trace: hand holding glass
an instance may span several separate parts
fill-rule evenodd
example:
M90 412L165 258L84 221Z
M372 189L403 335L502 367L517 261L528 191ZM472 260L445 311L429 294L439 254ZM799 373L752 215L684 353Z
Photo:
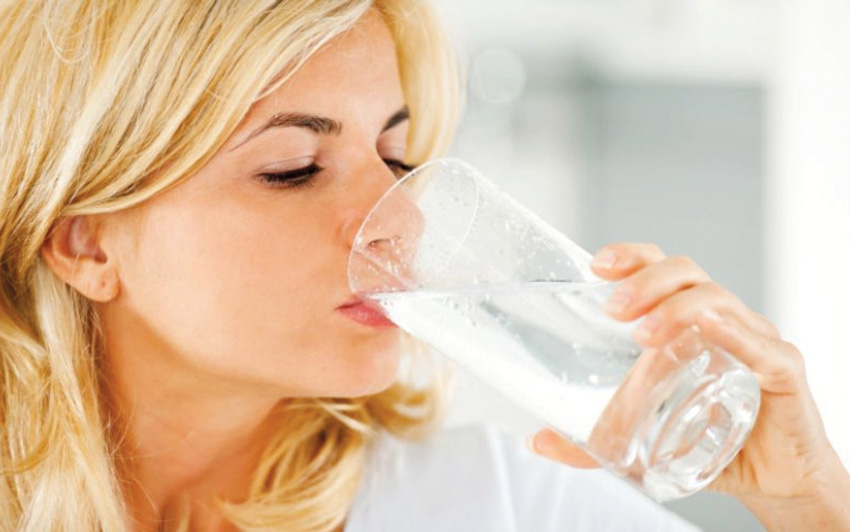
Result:
M437 159L417 168L388 190L367 216L355 239L347 268L352 291L379 306L394 323L433 347L550 424L561 435L579 445L604 467L628 479L657 501L682 497L705 487L733 459L754 424L761 394L755 376L731 355L701 338L697 328L688 328L674 341L660 349L643 349L630 338L632 330L640 320L630 323L617 322L603 311L603 305L617 284L597 277L590 270L591 255L493 185L468 164L456 159Z

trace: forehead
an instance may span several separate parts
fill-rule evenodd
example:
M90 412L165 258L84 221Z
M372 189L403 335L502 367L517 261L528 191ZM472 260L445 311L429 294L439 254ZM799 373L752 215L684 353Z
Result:
M336 36L318 51L280 87L254 105L249 117L267 116L282 109L327 115L344 114L360 109L366 111L385 100L385 105L379 111L384 114L384 107L397 108L403 100L394 40L381 15L374 10L370 10L351 28Z

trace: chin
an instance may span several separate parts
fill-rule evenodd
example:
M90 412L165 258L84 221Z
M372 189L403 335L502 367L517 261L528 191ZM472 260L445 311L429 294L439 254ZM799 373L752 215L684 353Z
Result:
M383 353L372 354L367 363L361 358L356 365L356 369L348 372L343 376L345 380L333 395L337 397L348 397L353 398L374 395L386 390L397 380L399 367L400 353L398 348Z

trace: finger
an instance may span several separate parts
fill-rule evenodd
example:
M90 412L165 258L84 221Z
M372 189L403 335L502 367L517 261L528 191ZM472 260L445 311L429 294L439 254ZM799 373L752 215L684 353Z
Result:
M748 308L739 298L724 287L716 283L705 282L678 292L657 304L644 318L634 332L634 340L643 346L660 346L672 340L686 328L695 323L697 316L702 309L709 308L726 316L732 316L754 333L776 340L780 339L774 326Z
M802 356L795 346L789 343L759 335L751 331L732 317L719 314L711 309L703 309L697 317L697 324L706 340L724 349L752 369L759 379L762 390L774 393L797 393L805 388L805 370Z
M710 280L709 275L690 258L681 256L673 256L648 266L635 273L621 283L606 303L605 310L616 319L623 321L631 321L643 315L662 301L679 291Z
M578 468L595 468L600 467L598 463L578 446L561 437L553 431L549 429L542 429L531 438L530 444L534 452L547 458Z
M770 319L763 315L750 310L748 323L752 323L751 328L758 333L776 340L781 340L781 335L777 327Z
M621 279L649 265L663 260L666 256L659 247L653 244L637 243L613 243L604 246L597 251L591 264L592 269L595 274L603 278L612 280Z

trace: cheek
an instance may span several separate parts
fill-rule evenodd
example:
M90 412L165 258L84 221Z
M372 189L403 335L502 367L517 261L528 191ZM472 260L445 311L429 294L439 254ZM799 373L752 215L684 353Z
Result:
M281 360L280 354L308 349L315 336L319 337L335 307L343 302L340 288L344 288L344 248L333 244L327 231L314 225L305 228L298 224L222 202L199 209L184 204L181 208L165 205L150 209L140 236L137 259L125 282L127 295L140 312L183 356L194 358L196 362L229 370L244 364L247 356L256 361Z
M239 194L230 194L217 203L185 200L174 204L162 203L150 208L142 227L138 248L122 290L122 296L134 314L140 317L169 356L198 370L231 381L271 387L274 391L290 396L359 396L375 393L389 386L396 377L400 353L398 330L372 330L348 320L335 309L350 298L346 274L348 248L334 237L337 233L333 218L316 216L316 203L302 209L268 205L248 199L238 202Z

